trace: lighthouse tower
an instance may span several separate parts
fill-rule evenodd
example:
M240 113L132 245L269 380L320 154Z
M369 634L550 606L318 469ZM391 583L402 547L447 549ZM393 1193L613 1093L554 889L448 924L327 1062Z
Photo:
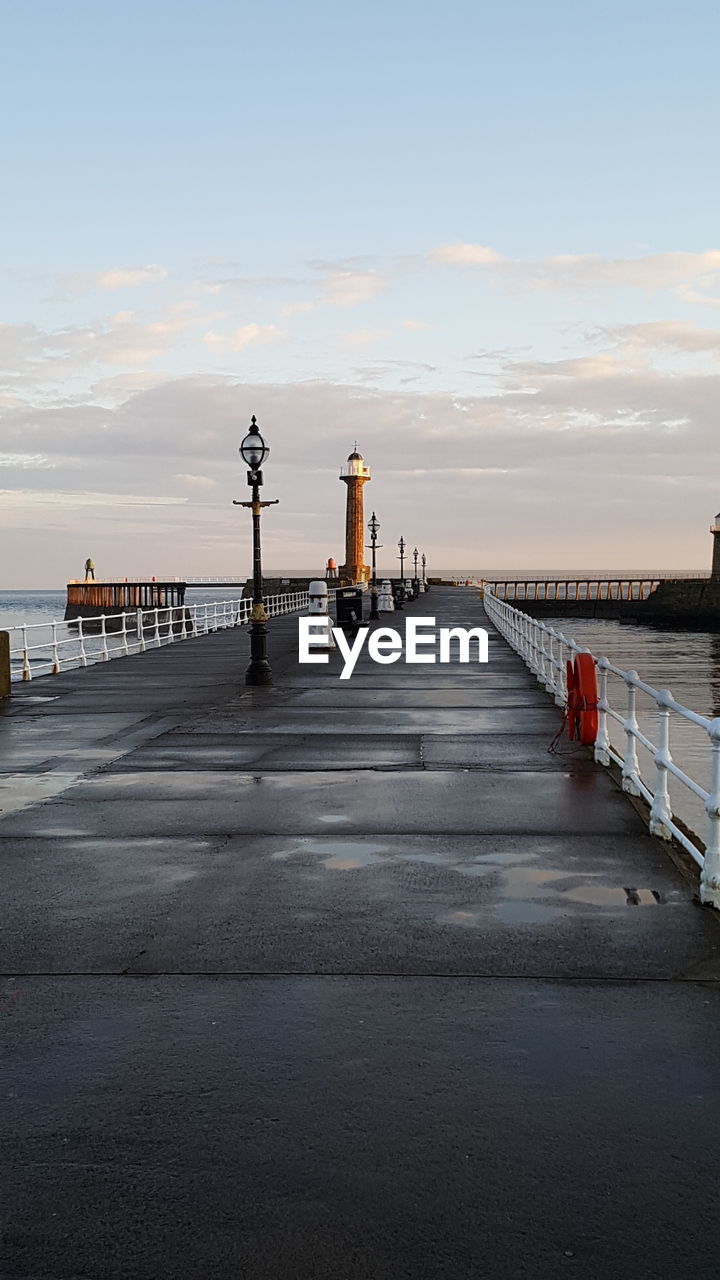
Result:
M715 582L720 581L720 512L715 518L714 524L709 528L713 536L713 554L711 574L711 579Z
M370 573L369 567L364 564L364 548L365 538L363 504L363 485L372 478L370 472L357 448L349 455L346 466L341 470L340 479L347 487L345 561L339 571L339 578L351 583L367 581Z

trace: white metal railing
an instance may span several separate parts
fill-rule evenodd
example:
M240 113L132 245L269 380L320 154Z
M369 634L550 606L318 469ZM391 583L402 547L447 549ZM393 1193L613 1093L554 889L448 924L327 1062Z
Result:
M657 690L643 681L635 670L624 671L605 658L594 658L598 674L598 731L594 749L595 760L606 766L613 762L620 766L623 790L632 795L643 797L649 806L649 831L660 838L677 840L701 868L700 899L720 909L720 718L711 719L697 714L675 700L669 690ZM484 603L488 617L560 706L567 707L566 661L578 653L590 652L557 630L524 613L485 590ZM703 731L708 757L708 785L706 789L675 763L671 753L671 715ZM682 785L704 807L706 826L705 848L684 823L679 825L673 810L669 786L671 779ZM651 741L638 722L637 694L650 698L657 718L657 742ZM615 677L624 687L624 707L621 711L609 703L609 677ZM649 753L654 770L652 783L642 776L637 747ZM610 730L612 724L620 727L623 743L622 751L612 744Z
M9 628L11 676L12 682L32 680L37 677L83 667L101 661L124 656L248 623L252 609L252 599L244 597L232 600L179 606L132 610L118 614L107 614L86 618L20 625ZM269 617L298 612L308 607L308 592L295 592L265 598L265 608ZM334 603L336 592L328 592L329 603Z

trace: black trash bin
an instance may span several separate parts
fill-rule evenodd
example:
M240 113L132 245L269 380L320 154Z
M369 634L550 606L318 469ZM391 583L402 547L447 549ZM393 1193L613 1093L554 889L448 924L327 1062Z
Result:
M346 587L338 589L336 597L337 622L339 626L347 625L349 626L362 624L363 618L363 593L360 588L352 587Z

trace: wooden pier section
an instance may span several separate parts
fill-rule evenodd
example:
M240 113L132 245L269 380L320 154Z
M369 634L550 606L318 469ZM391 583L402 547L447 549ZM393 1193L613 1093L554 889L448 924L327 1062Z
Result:
M181 607L185 602L186 582L177 580L163 581L153 578L140 580L110 580L70 581L67 586L65 621L80 617L95 617L104 613L111 615L137 609L172 608Z
M577 1274L588 1280L718 1275L716 1166L720 1132L720 925L610 776L574 743L548 754L561 712L487 621L477 589L437 588L379 625L432 614L442 626L488 626L490 661L486 666L377 666L363 653L350 681L340 681L338 653L324 666L297 664L297 618L273 618L268 636L275 686L246 689L247 633L231 630L19 686L0 710L0 836L4 1137L0 1152L4 1208L3 1277L52 1280L250 1277L254 1280L518 1280Z

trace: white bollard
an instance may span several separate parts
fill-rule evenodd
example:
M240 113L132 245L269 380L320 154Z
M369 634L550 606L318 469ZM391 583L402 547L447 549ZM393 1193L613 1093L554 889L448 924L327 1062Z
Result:
M395 608L391 582L388 580L382 580L378 594L378 612L393 612Z
M326 635L311 636L308 641L308 650L318 652L328 652L336 648L332 630L332 625L328 613L328 588L326 582L322 580L314 580L309 583L308 592L308 615L316 618L325 620L327 631Z

